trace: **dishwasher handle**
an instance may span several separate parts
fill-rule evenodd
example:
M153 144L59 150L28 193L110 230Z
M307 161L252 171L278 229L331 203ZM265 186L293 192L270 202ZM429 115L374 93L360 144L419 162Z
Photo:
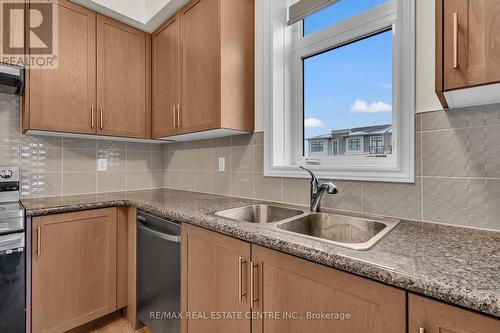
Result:
M137 225L140 229L153 236L164 240L172 242L179 243L181 242L181 236L178 236L167 234L160 232L154 230L147 227L139 221L137 221Z

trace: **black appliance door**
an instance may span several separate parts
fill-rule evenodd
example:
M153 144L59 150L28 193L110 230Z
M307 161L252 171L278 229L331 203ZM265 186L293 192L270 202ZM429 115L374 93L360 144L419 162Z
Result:
M22 233L0 236L0 332L17 333L26 333L25 322L25 302L26 298L25 287L25 265L24 234Z
M180 318L178 318L180 311L180 243L181 228L180 224L160 219L140 212L137 219L137 316L153 333L180 333Z

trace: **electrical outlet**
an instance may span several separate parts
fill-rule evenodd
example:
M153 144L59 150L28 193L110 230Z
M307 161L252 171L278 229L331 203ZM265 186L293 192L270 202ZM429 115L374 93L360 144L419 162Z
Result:
M107 163L107 159L103 158L99 158L98 161L98 171L107 171L108 168Z
M225 159L224 157L220 157L218 160L219 164L218 162L219 166L218 164L218 169L220 172L224 172L225 170Z

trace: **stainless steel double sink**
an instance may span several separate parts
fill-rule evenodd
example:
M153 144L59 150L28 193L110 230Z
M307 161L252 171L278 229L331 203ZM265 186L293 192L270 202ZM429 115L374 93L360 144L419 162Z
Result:
M243 222L265 224L279 231L340 246L358 250L367 250L371 248L397 226L400 221L395 219L374 217L367 218L357 217L335 213L307 213L301 210L264 204L257 204L218 211L214 213L217 216Z

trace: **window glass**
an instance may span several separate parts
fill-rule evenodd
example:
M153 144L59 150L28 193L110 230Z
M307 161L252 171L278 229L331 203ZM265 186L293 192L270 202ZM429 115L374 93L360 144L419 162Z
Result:
M331 25L342 21L366 11L388 1L386 0L340 0L304 19L304 36L318 31Z
M389 30L305 59L303 61L304 83L304 156L308 157L310 148L308 142L315 139L322 138L326 146L333 147L332 142L337 140L342 149L338 149L336 154L333 149L328 150L328 155L343 156L350 137L359 137L359 148L349 150L356 150L363 149L363 153L367 155L371 154L369 137L378 136L390 146L392 139L392 32Z

